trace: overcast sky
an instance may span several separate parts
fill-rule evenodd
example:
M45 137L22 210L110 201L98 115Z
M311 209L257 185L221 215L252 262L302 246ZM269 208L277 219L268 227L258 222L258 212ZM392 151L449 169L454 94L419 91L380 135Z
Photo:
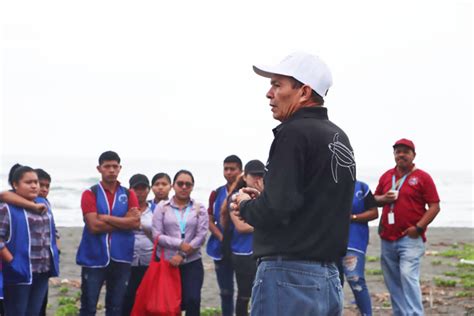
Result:
M392 166L391 146L397 138L411 138L417 146L417 163L424 169L472 169L472 102L473 10L471 1L452 0L438 1L232 1L60 1L3 1L0 6L1 34L1 156L59 155L64 156L96 156L108 149L116 150L123 157L154 157L162 159L199 160L220 160L230 153L238 153L246 159L266 159L273 136L271 130L278 122L273 120L265 94L270 80L254 75L252 64L273 64L294 51L306 51L319 55L333 71L334 84L325 100L330 119L343 128L350 137L359 167Z

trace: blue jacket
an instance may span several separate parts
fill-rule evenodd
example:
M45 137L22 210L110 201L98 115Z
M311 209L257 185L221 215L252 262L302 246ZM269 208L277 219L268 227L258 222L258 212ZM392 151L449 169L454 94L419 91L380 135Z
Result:
M117 230L110 233L104 233L94 234L90 233L86 226L84 228L82 238L77 252L76 263L81 266L93 268L104 267L108 265L111 259L117 262L131 263L133 259L134 238L134 234L132 230ZM97 206L97 213L121 217L125 216L129 208L128 197L128 190L120 185L115 192L114 202L112 210L110 210L105 192L100 183L96 186L91 187L91 191L95 193Z
M216 198L213 207L213 214L216 225L223 233L223 229L220 223L220 214L221 208L226 199L227 195L227 189L225 185L216 189ZM209 256L214 260L222 260L222 243L212 234L211 234L208 241L206 251Z
M14 258L12 262L8 263L3 263L3 275L5 284L32 284L32 274L30 258L31 247L30 238L30 234L26 210L20 207L11 204L7 204L10 218L10 235L5 244L8 249L12 254ZM37 198L36 202L48 205L48 214L50 226L50 235L51 245L50 249L53 260L50 272L50 276L59 276L59 258L58 249L56 244L54 219L48 203L42 198Z

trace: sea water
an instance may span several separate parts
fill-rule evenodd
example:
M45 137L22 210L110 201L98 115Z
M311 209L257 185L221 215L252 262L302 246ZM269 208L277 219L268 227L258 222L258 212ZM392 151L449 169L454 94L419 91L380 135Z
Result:
M0 175L0 190L8 190L7 177L10 166L17 162L36 168L40 167L46 170L52 177L51 191L48 197L52 206L57 226L83 226L81 207L81 196L83 191L99 181L100 175L97 170L97 158L65 157L50 157L22 158L2 157ZM212 190L225 183L222 173L222 160L218 159L210 161L152 159L122 159L122 168L119 179L124 186L128 187L128 180L134 173L144 173L150 180L157 172L166 172L172 178L179 169L186 169L192 172L195 178L195 186L191 196L207 206L209 195ZM472 174L470 170L458 170L454 171L438 170L424 170L430 173L436 184L441 201L441 211L430 226L443 227L474 227L474 212L472 191L473 187ZM380 175L388 168L365 168L359 166L357 172L359 180L366 182L374 192ZM376 225L378 221L374 220L370 225ZM152 192L148 197L152 199Z

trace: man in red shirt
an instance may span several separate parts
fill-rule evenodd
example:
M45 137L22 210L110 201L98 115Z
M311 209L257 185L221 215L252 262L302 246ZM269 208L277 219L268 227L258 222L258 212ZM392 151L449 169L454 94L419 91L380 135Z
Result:
M85 225L81 241L78 250L76 260L77 264L82 266L81 275L82 282L81 287L82 293L80 315L95 315L97 303L102 285L106 281L106 315L120 315L122 303L130 273L133 256L134 237L133 230L140 227L140 213L138 209L138 200L134 192L122 187L117 179L121 169L120 158L116 152L106 151L99 158L99 165L97 169L101 175L102 181L83 192L81 203Z
M378 205L383 207L382 215L379 228L379 233L382 240L381 247L381 262L385 283L390 293L393 312L394 315L423 315L423 309L422 298L419 280L420 272L420 263L425 249L424 242L426 241L425 232L428 226L440 211L439 199L435 184L429 174L415 167L413 161L416 155L414 143L407 139L400 139L393 146L396 166L383 174L380 179L374 195Z

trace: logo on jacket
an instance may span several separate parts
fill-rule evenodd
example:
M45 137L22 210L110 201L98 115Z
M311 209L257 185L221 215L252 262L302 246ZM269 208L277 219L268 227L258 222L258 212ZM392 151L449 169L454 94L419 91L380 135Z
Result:
M418 179L417 177L413 177L411 178L410 178L408 182L410 184L408 185L414 186L418 184Z
M339 141L339 135L340 134L336 133L333 139L333 143L328 144L329 149L332 153L331 164L332 175L335 183L338 183L338 167L341 167L349 169L352 178L355 182L355 159L352 151L345 145Z
M359 200L363 200L364 198L364 192L362 190L358 190L360 191L355 192L355 197Z
M118 196L118 201L123 204L126 204L128 201L127 195L126 194L122 194Z

